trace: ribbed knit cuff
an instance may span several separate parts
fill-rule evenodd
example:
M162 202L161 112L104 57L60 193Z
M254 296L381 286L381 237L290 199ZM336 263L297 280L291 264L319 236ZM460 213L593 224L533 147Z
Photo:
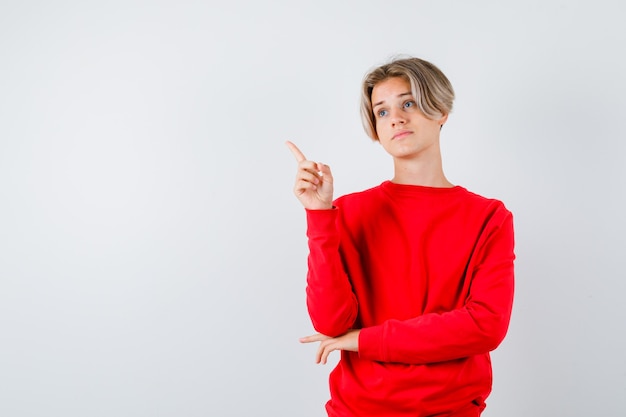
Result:
M311 238L328 235L329 232L336 232L336 221L338 214L338 209L334 208L327 210L312 210L306 209L307 229L307 236Z
M359 334L359 357L363 359L381 361L385 361L386 359L382 342L382 338L383 326L374 326L362 329Z

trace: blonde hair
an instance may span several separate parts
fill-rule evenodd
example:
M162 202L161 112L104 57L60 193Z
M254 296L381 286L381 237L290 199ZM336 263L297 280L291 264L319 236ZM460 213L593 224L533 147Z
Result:
M363 126L369 137L376 141L378 137L376 130L376 123L372 108L371 95L374 87L379 83L393 77L400 77L409 82L412 94L419 108L425 116L431 119L437 119L451 112L455 95L451 84L443 72L430 62L417 58L403 58L394 60L370 71L364 78L362 85L361 103L360 107Z

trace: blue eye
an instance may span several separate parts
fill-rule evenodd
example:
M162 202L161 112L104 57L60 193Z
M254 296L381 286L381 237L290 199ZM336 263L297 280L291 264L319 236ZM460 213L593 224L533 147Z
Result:
M387 110L380 110L378 113L378 117L383 117L388 113Z
M417 104L413 101L412 100L405 102L404 105L405 108L409 108L414 106Z

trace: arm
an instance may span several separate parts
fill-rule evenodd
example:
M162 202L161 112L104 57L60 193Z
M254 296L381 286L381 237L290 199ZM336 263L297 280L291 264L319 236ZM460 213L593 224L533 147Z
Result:
M466 272L472 275L469 294L462 307L448 312L427 314L407 320L389 320L379 325L362 329L359 335L358 350L361 358L378 361L417 364L421 364L451 360L487 352L496 348L503 339L507 331L512 307L514 285L513 258L514 243L512 215L504 208L491 220L494 224L479 242L475 253Z
M344 270L339 250L339 234L336 224L338 209L330 210L307 210L307 232L309 248L307 284L306 292L307 296L307 307L315 330L325 335L334 337L345 333L353 326L358 312L357 301L348 277Z
M307 160L300 150L292 142L286 142L298 163L294 193L306 210L307 216L309 247L307 286L307 305L314 328L319 332L328 336L335 336L345 333L355 321L357 312L356 299L345 271L339 253L339 234L336 226L337 210L332 206L333 179L330 169L327 165Z

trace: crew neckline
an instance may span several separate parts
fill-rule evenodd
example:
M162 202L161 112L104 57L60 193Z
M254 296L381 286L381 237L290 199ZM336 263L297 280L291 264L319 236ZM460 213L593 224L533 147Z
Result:
M390 192L405 194L444 194L455 193L464 190L464 187L457 185L450 187L437 187L418 185L405 184L401 184L395 183L390 180L385 180L381 185L382 188Z

